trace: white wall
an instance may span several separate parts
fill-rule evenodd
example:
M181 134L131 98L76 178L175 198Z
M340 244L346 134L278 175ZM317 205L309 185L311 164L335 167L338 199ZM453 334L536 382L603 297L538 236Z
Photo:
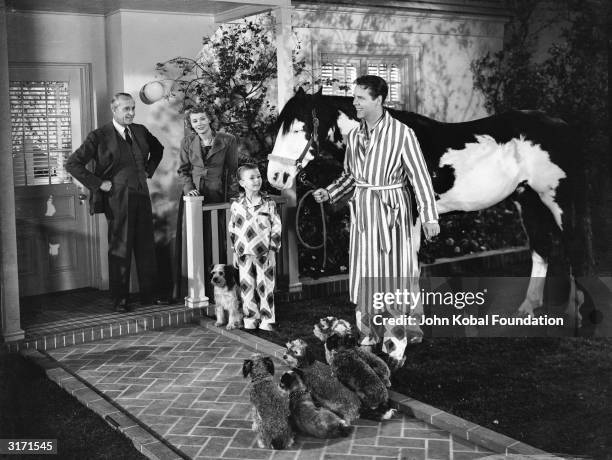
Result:
M209 15L179 14L150 12L122 11L109 15L106 19L108 60L110 69L112 92L124 91L133 95L137 101L135 122L145 124L151 131L165 146L164 157L149 185L156 217L156 240L162 244L170 243L174 239L177 205L181 190L176 172L178 168L178 149L184 133L182 117L175 109L164 102L147 105L141 102L138 96L141 87L157 77L155 70L156 63L163 62L175 57L195 58L201 48L203 37L211 34L215 30L214 18Z
M107 72L106 59L104 21L103 17L98 15L12 12L7 15L7 22L9 62L19 62L90 63L92 68L92 77L94 105L94 118L108 120L107 105L98 103L107 99ZM93 119L90 126L96 126L97 120Z
M314 56L315 67L321 66L318 60L319 53L332 52L371 55L393 54L397 55L410 54L415 57L416 93L416 106L411 109L443 121L465 121L486 115L482 97L473 91L470 62L487 51L496 51L502 48L504 27L502 19L470 16L416 13L375 8L355 8L327 6L327 12L315 5L296 7L293 16L294 28L307 58Z
M24 62L87 63L91 65L94 117L90 122L90 128L98 127L112 120L109 105L111 95L118 91L130 92L137 101L136 122L147 125L165 146L164 158L150 184L150 188L154 210L156 239L161 246L170 247L175 233L176 213L180 190L176 173L179 143L184 134L182 118L176 111L163 102L148 106L139 100L138 93L144 84L156 78L155 64L177 56L195 57L200 49L203 37L211 34L215 27L212 16L206 15L118 11L107 16L97 15L31 12L14 12L7 15L9 62ZM98 228L101 261L99 287L107 288L106 243L106 224L104 218L100 218ZM170 261L166 259L159 262L168 268Z

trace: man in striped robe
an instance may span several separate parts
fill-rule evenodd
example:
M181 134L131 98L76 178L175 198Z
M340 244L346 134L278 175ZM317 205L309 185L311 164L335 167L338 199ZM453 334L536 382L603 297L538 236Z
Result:
M376 76L366 75L355 80L354 103L361 126L349 132L343 174L325 189L319 189L314 192L315 200L334 202L349 193L353 194L349 203L351 212L349 279L350 301L356 304L356 323L362 335L361 346L368 346L388 354L392 366L397 367L403 365L405 348L408 342L420 342L423 333L418 324L422 315L422 303L410 303L410 297L396 294L419 291L419 266L416 252L420 238L420 222L413 226L408 181L413 187L425 237L429 239L439 234L438 218L432 184L418 141L412 129L393 118L382 106L389 91L385 80ZM413 324L393 325L389 318L403 319ZM382 296L389 292L396 300L384 302Z

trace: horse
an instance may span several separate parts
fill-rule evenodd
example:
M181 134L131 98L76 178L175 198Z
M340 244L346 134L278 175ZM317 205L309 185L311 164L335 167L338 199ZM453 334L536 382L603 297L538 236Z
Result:
M566 122L534 110L514 110L471 121L455 123L441 122L413 112L387 109L392 116L413 130L421 147L432 181L439 214L460 211L478 211L494 205L510 197L516 205L529 241L532 263L530 278L525 298L515 313L520 316L534 316L534 310L543 305L544 285L555 241L560 240L568 252L575 232L575 207L572 190L578 166L573 154L571 130ZM325 154L343 158L348 131L360 125L350 97L307 94L301 87L284 106L278 118L278 132L272 152L268 157L267 177L270 184L280 190L292 188L297 176L312 160ZM566 314L579 325L581 320L579 308L584 301L584 293L572 277L570 260L571 289Z

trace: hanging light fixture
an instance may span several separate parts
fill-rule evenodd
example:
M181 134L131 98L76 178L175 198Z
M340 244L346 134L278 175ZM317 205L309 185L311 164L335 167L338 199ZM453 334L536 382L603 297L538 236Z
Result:
M164 85L161 81L156 80L143 85L140 91L139 95L142 102L148 105L152 104L162 99L166 94L166 89Z

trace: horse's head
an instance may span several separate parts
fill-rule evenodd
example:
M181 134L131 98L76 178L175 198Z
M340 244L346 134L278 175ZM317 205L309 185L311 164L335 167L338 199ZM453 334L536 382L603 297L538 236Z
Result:
M301 87L296 93L286 104L280 114L278 120L279 129L273 150L269 157L268 170L268 180L271 185L280 190L292 187L297 173L311 161L316 153L318 129L313 118L313 111L314 107L313 96L306 94Z
M272 153L268 157L268 182L279 190L287 189L293 186L297 174L312 160L321 152L325 151L328 155L334 151L344 153L344 137L350 129L358 124L355 120L354 108L351 103L351 98L341 97L323 96L320 91L316 94L307 94L301 87L285 105L278 118L278 132Z

